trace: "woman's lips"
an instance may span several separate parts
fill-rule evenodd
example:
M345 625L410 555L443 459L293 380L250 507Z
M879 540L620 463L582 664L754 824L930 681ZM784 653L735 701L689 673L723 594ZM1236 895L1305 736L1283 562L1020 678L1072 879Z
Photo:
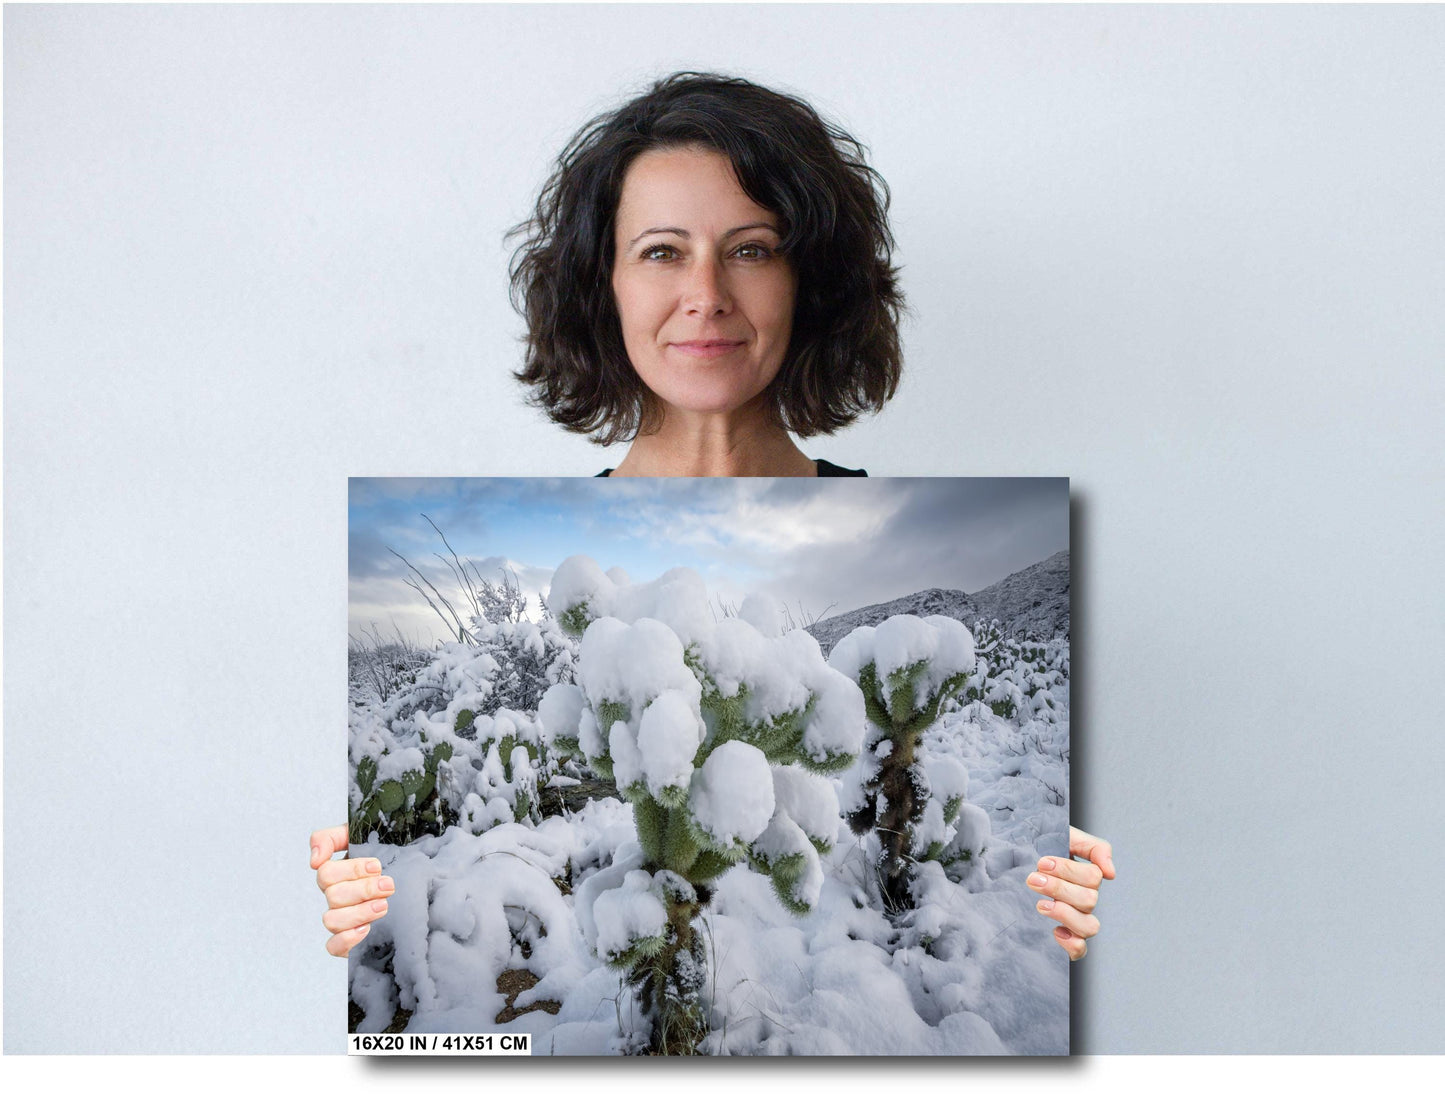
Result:
M744 343L740 341L722 340L697 340L693 341L674 342L669 345L681 352L691 356L708 357L728 354L742 347Z

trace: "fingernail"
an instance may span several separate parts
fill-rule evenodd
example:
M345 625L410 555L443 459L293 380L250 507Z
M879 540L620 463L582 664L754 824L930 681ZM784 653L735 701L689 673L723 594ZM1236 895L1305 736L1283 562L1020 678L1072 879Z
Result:
M1070 931L1063 927L1056 927L1054 931L1055 936L1061 940L1066 941L1070 939L1071 935Z
M1039 861L1038 867L1042 870L1053 870L1056 866L1054 858L1046 857Z
M378 860L368 860L365 866L366 872L370 874L378 874L381 870L381 866Z
M1041 911L1050 911L1054 906L1054 899L1042 899L1037 905L1037 908Z
M1027 882L1032 886L1037 887L1042 887L1046 886L1048 881L1046 876L1039 874L1031 874L1028 878Z
M374 900L371 905L374 912L379 913L384 913L388 907L388 903L384 900Z
M370 924L367 924L356 928L356 933L358 940L363 937L369 932Z
M320 848L313 846L311 850L311 858L314 863L320 855Z
M392 878L388 876L383 876L379 882L379 889L384 892L389 892L394 890L394 882Z

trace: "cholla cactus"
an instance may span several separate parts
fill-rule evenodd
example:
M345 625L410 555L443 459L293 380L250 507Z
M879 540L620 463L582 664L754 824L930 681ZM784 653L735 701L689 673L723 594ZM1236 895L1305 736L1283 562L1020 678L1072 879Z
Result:
M582 633L576 685L560 685L548 691L538 711L549 752L580 754L594 771L612 779L633 810L640 846L579 890L579 916L600 957L629 975L644 1010L653 1014L652 1049L662 1053L692 1052L707 1029L700 998L706 953L695 921L710 897L709 883L744 860L770 877L778 898L791 912L804 913L817 901L823 878L819 855L834 839L840 822L836 794L826 777L853 764L863 735L863 701L852 681L827 667L815 639L801 631L768 635L738 617L713 622L699 576L678 568L650 584L632 585L617 571L605 574L587 557L573 557L558 568L547 604L562 624Z
M873 627L859 627L842 639L833 651L828 663L858 683L865 700L868 725L860 765L845 778L842 806L855 833L877 832L879 847L877 861L884 904L892 911L908 906L911 861L937 857L962 806L967 776L960 763L945 757L926 760L920 756L920 737L935 722L945 701L966 686L975 662L973 639L964 625L953 618L899 615Z
M1060 711L1052 691L1065 685L1069 678L1069 649L1067 639L1056 638L1045 642L1028 637L1020 638L1004 636L997 619L976 625L975 636L978 657L976 670L969 680L964 699L986 703L998 717L1024 724L1033 718L1055 723Z

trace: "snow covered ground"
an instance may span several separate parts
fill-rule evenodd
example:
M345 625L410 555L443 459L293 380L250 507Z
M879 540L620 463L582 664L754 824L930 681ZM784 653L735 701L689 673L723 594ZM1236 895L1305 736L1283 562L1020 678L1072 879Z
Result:
M1068 1051L1068 963L1023 881L1041 855L1067 855L1068 640L1055 638L1026 663L985 635L978 649L993 665L978 700L950 702L921 740L921 756L963 770L964 803L940 858L916 864L912 908L889 917L878 893L875 837L856 838L839 815L815 905L801 917L782 906L768 877L740 863L716 879L700 917L707 957L702 992L707 1031L698 1048L711 1054L1062 1054ZM657 895L620 890L642 862L632 805L609 795L571 811L499 824L477 835L458 825L403 846L355 843L352 855L376 854L397 884L389 911L351 958L351 999L362 1015L357 1031L528 1031L536 1055L638 1054L648 1046L648 1024L622 974L602 961L609 940L657 919L646 906Z

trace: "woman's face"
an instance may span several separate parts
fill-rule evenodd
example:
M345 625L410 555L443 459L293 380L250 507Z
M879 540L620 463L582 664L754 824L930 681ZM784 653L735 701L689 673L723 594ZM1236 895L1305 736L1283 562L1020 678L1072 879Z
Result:
M613 284L627 356L643 381L669 412L714 414L732 412L758 397L776 376L788 349L796 290L795 270L777 251L784 231L779 216L750 199L742 189L727 157L711 150L691 147L649 151L635 158L624 179L616 218Z

